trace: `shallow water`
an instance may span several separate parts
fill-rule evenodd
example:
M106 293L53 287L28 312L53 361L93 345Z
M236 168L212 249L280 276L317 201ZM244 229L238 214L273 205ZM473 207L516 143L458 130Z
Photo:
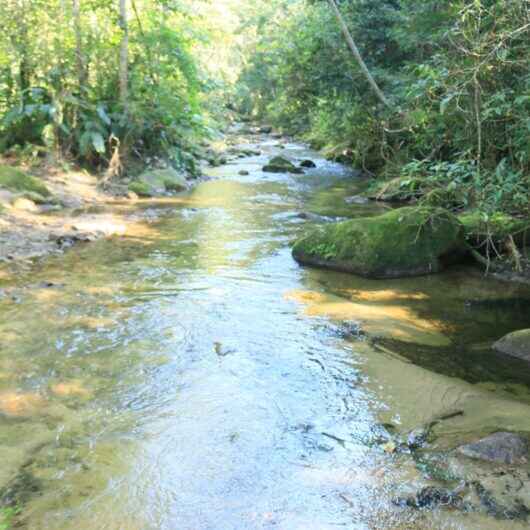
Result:
M290 256L289 243L304 226L338 216L373 215L386 207L351 203L365 184L361 178L296 144L284 145L265 137L254 139L264 151L263 156L241 159L209 172L217 179L203 182L187 195L144 207L164 209L164 219L124 238L98 242L30 267L16 277L0 275L4 295L0 300L0 447L3 458L0 486L15 484L21 508L19 525L33 529L305 529L519 529L525 524L442 509L425 512L394 506L392 498L427 482L409 456L387 454L377 443L382 423L391 422L405 433L437 415L458 408L465 412L438 428L437 445L450 448L470 436L495 429L530 430L530 370L521 363L494 355L490 343L509 331L530 325L530 291L488 280L470 269L456 268L437 276L391 281L371 281L347 275L299 267ZM319 166L303 175L263 174L260 169L267 157L282 151L297 159L311 156Z

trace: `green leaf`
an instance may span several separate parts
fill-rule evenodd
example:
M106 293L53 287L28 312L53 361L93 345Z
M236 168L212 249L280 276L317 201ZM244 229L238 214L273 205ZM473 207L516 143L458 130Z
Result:
M109 126L111 125L111 120L107 113L102 105L98 105L96 110L98 115L103 122L104 123Z
M106 151L104 138L103 137L100 133L96 132L91 132L90 135L91 135L92 145L94 149L97 153L102 154Z

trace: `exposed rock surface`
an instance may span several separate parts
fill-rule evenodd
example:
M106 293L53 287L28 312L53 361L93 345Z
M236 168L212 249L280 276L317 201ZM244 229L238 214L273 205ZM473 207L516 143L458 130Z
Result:
M511 465L525 462L528 454L528 441L521 436L513 433L503 432L498 432L477 441L461 446L457 450L458 453L471 458L484 460L492 462Z
M523 329L510 333L502 338L493 345L494 349L502 353L525 360L530 362L530 329Z
M187 182L185 176L170 168L144 171L136 180L129 185L129 190L143 197L150 197L167 194L169 192L177 192L187 189Z

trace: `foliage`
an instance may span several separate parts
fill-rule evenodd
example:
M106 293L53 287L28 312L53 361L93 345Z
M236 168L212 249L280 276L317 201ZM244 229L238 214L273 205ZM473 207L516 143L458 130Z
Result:
M201 31L188 8L192 1L128 0L129 8L129 90L126 105L119 97L119 48L123 33L118 18L118 2L113 0L79 0L80 11L77 19L72 2L57 0L6 0L0 4L0 21L4 30L0 36L0 151L34 143L41 147L40 153L50 152L68 156L96 167L106 168L117 153L123 159L162 156L175 166L194 171L194 160L190 153L209 131L199 103L205 84L192 48L201 37Z
M0 530L10 530L13 526L13 518L17 515L19 511L19 507L4 507L0 509Z
M467 203L491 211L527 212L529 203L530 135L530 13L526 0L427 0L420 3L409 0L343 0L339 6L369 68L395 109L386 109L378 102L348 51L327 1L275 0L275 14L260 29L241 79L241 107L291 132L304 135L316 146L326 148L330 155L347 154L355 164L369 173L390 177L418 175L429 180L429 185L450 186L467 195Z

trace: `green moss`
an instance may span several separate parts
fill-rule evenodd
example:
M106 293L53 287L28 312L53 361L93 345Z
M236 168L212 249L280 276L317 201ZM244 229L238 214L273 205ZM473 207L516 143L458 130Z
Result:
M287 172L294 173L303 173L303 168L298 168L290 161L286 158L281 156L276 156L271 159L268 164L263 167L263 171L267 172L278 173L283 173Z
M463 224L466 238L471 244L481 245L488 241L495 243L502 243L511 235L518 244L525 245L530 241L529 237L530 233L530 220L517 218L511 216L500 212L488 215L487 216L479 211L470 211L459 216L459 220Z
M51 193L43 183L34 177L27 174L21 170L10 166L0 165L0 188L4 188L13 192L24 192L35 193L42 197L50 197Z
M296 242L293 248L293 255L299 262L354 273L373 278L388 278L424 274L440 270L446 257L459 255L463 247L463 230L461 225L453 215L443 209L423 207L407 207L392 211L377 217L361 218L322 226L314 229Z
M135 181L130 183L128 187L129 191L136 193L139 197L152 197L153 195L152 191L150 186L144 182L139 181Z
M171 168L165 169L151 169L146 171L136 178L138 179L129 185L129 190L134 192L143 197L153 197L159 195L163 195L170 191L173 192L182 191L187 188L186 178L181 174Z

